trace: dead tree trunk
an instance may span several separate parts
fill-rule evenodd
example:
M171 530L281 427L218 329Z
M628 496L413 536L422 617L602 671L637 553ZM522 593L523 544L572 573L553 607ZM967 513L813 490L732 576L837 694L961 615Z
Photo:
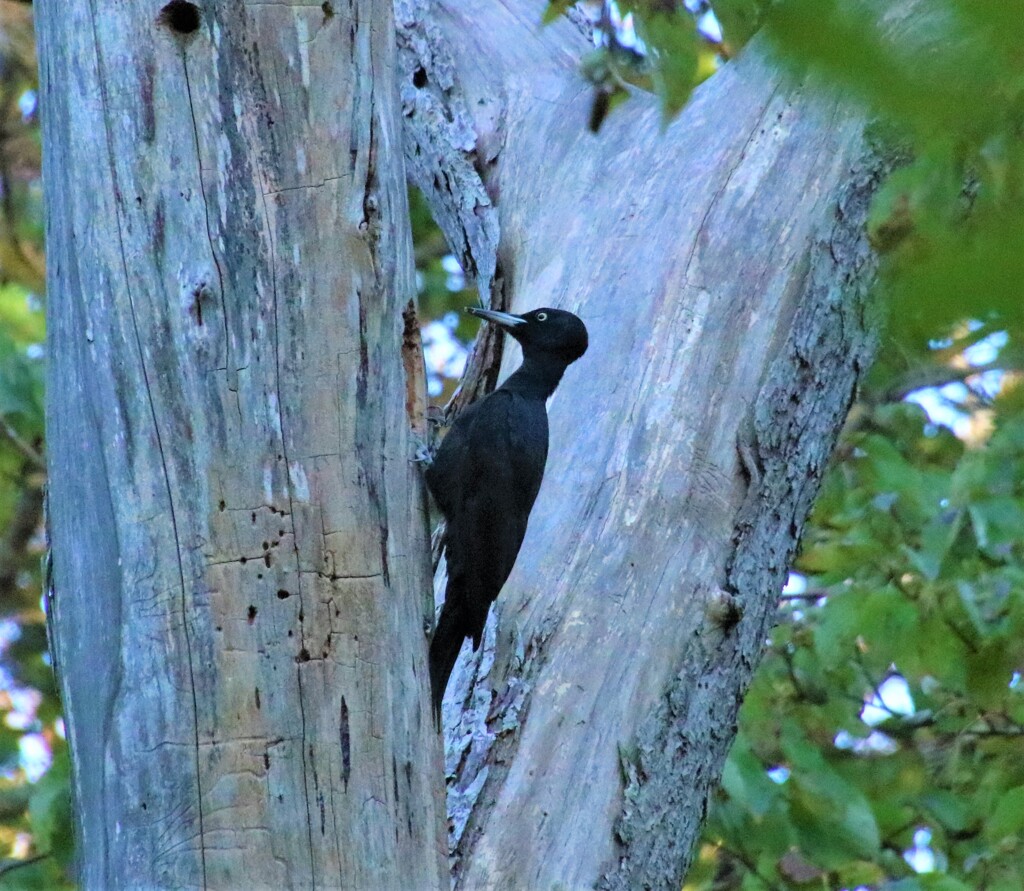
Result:
M358 0L352 4L126 3L44 0L36 4L44 117L49 309L48 443L53 574L50 608L73 762L83 888L437 888L445 885L440 750L427 712L424 623L429 619L429 561L422 486L411 463L402 354L403 312L414 293L395 79L394 35L390 0Z
M862 141L863 119L839 102L784 82L762 47L754 45L700 89L679 120L662 133L654 100L637 97L615 112L597 138L586 130L590 90L574 69L587 40L568 20L539 29L542 3L398 0L407 161L453 245L495 304L522 310L546 304L578 312L591 328L591 351L568 372L550 407L552 445L546 476L517 566L501 597L497 644L448 714L447 754L458 888L679 888L732 737L739 703L759 656L787 569L823 470L874 341L864 304L873 264L862 230L877 163Z
M591 328L591 352L570 370L553 402L550 464L519 564L502 598L497 640L457 723L449 721L450 798L461 888L678 888L730 740L740 699L758 658L786 568L872 340L863 300L872 265L861 227L875 171L858 116L784 82L757 46L703 87L680 119L662 135L654 105L640 97L612 116L599 138L586 133L589 93L574 66L587 41L568 21L539 30L540 3L398 1L399 63L388 4L112 4L37 2L45 128L50 303L49 437L54 633L74 761L84 887L445 888L440 752L426 711L424 623L430 615L425 512L406 432L420 386L403 371L403 312L413 293L398 121L404 113L406 158L456 250L492 300L519 308L550 304L578 311Z

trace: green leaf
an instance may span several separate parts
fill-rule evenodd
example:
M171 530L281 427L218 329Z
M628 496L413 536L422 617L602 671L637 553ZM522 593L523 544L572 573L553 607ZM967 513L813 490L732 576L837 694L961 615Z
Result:
M731 751L722 775L722 786L732 799L746 811L757 818L764 817L781 796L780 788L767 776L765 766L750 751L741 739L737 739Z
M986 838L996 845L1000 844L1006 839L1014 839L1024 827L1024 785L1007 790L999 799L991 816L986 822L983 830Z
M764 13L769 4L767 0L715 0L714 11L722 29L724 39L733 51L744 45L753 35L759 27Z
M859 592L845 591L830 596L827 604L822 611L814 632L815 645L823 661L834 664L851 657L855 649L855 642L864 624L862 617L863 597Z
M663 122L667 123L680 112L688 100L695 84L698 66L698 39L694 18L681 6L671 12L657 11L642 14L640 32L645 42L654 55L654 85L661 104Z
M983 131L1000 118L998 93L990 87L999 72L998 60L992 59L981 33L953 18L943 3L915 8L914 16L895 21L882 14L877 3L842 0L780 0L767 16L765 31L783 61L797 70L813 69L858 96L869 100L876 109L902 124L911 126L922 138L943 139L960 130Z
M907 640L912 638L919 620L919 613L914 604L901 592L894 587L888 585L864 596L859 617L862 637L866 644L870 661L885 666L899 658L895 655L903 649Z
M975 891L971 887L951 876L938 873L931 873L920 876L918 880L921 891Z
M1019 498L1008 496L990 498L971 505L968 509L979 546L987 551L992 551L997 545L1014 544L1020 540L1021 531L1024 527L1024 505Z
M28 289L18 283L8 283L0 286L0 328L17 348L22 349L28 345L41 343L45 336L45 318L38 300L34 300Z
M869 803L862 793L827 764L820 749L809 744L796 725L788 721L783 730L782 743L792 770L790 781L787 785L792 791L792 814L801 838L800 850L813 853L814 861L826 868L834 868L850 857L873 857L880 849L880 832Z
M955 167L950 151L940 151L921 157L890 175L874 198L869 212L868 227L872 243L882 251L891 250L908 239L949 218L961 193L962 175Z
M959 833L967 829L971 822L971 816L969 807L964 797L953 794L947 790L937 789L923 794L920 801L929 813L948 830Z
M1009 648L1004 640L994 639L987 642L979 651L970 654L967 658L967 691L980 708L998 708L1007 696L1009 684L1013 673L1020 665L1016 648Z

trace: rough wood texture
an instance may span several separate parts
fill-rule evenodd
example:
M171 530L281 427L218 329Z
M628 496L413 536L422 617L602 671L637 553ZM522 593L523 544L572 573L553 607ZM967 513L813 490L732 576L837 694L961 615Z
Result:
M423 491L409 456L401 314L414 292L395 84L392 16L389 2L204 4L198 31L177 35L157 4L43 0L36 5L43 104L49 264L49 470L56 646L72 749L83 888L435 888L444 886L440 752L427 710L424 628L430 582Z
M784 576L831 447L874 342L863 301L874 266L861 229L876 164L862 141L863 120L840 104L786 85L757 45L700 89L680 119L662 133L654 102L641 96L614 113L597 138L586 132L590 93L572 67L586 43L567 21L538 30L541 5L449 0L399 15L409 148L434 143L436 115L418 116L439 97L451 102L451 120L467 120L480 134L469 160L499 208L498 262L515 310L550 304L579 312L591 330L591 350L567 375L550 406L552 443L547 472L519 562L501 597L496 653L484 655L478 687L465 695L466 711L448 728L449 806L456 827L458 888L678 888L734 730L738 705L757 660ZM419 179L456 244L466 202L457 182ZM440 91L432 86L431 59L445 58ZM500 119L487 113L499 96ZM414 91L432 92L422 105Z

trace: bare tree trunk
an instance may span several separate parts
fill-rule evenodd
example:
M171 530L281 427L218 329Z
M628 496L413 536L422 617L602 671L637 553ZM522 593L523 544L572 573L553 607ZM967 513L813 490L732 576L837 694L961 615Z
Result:
M787 84L757 44L701 88L681 117L662 134L655 102L639 96L614 113L597 138L586 131L590 93L573 68L587 41L567 20L540 30L541 3L401 0L397 6L408 163L468 269L479 270L492 301L522 310L547 304L576 311L590 326L591 350L567 374L550 407L552 444L546 476L516 568L501 597L497 645L448 715L447 758L459 888L679 888L734 731L738 706L760 654L793 550L874 339L863 302L874 265L862 232L867 200L876 180L876 160L864 146L862 117L837 102Z
M414 293L394 72L394 33L388 0L314 4L166 4L42 0L36 4L43 100L49 287L49 515L53 555L51 613L73 759L82 885L87 888L437 888L445 885L440 750L427 713L424 626L430 615L428 545L422 486L409 460L407 388L402 359L403 312Z
M55 640L74 759L83 883L86 887L444 888L440 753L426 713L423 628L430 612L422 486L409 462L408 415L420 392L403 368L403 314L413 292L394 86L393 22L387 4L168 4L160 8L42 1L37 5L45 121L50 310L49 439ZM640 97L612 116L599 138L586 133L589 91L573 67L587 43L568 21L539 30L540 4L398 0L406 158L463 261L494 301L520 308L549 304L577 310L591 327L592 351L571 369L551 406L553 450L518 567L503 594L496 649L484 659L464 714L447 723L458 880L462 887L679 887L819 476L873 343L863 298L873 265L860 231L875 171L857 115L785 84L757 46L702 88L683 116L662 135L654 104ZM481 350L466 394L477 390L492 349Z

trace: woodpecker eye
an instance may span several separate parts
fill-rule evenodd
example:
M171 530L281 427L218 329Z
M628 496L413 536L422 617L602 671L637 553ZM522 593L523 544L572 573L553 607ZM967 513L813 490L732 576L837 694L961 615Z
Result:
M543 312L538 312L535 317L537 321L545 321L548 317L547 313Z

